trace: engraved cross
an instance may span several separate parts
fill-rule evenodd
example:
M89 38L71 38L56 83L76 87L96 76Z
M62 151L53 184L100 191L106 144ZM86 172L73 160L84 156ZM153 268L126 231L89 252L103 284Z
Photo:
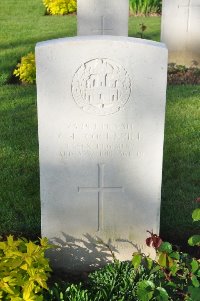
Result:
M104 169L105 165L103 164L98 164L98 187L78 187L78 192L98 192L98 231L103 230L103 226L104 218L103 220L104 194L106 192L123 192L123 187L105 187L104 182Z
M196 5L192 4L192 0L188 0L188 4L184 5L180 5L177 7L184 7L188 8L187 24L187 32L189 32L190 18L191 10L189 10L193 7L200 7L200 3L199 5Z
M92 29L92 33L95 34L105 35L106 33L110 31L111 34L113 30L113 28L106 28L106 21L107 17L106 14L106 10L107 12L109 8L110 10L110 0L93 0L94 12L98 14L98 18L100 18L100 24L99 28Z
M101 16L100 19L101 25L100 23L100 28L94 29L92 29L92 33L96 34L105 35L105 33L110 31L111 34L113 30L113 28L106 28L105 21L107 17L105 16Z

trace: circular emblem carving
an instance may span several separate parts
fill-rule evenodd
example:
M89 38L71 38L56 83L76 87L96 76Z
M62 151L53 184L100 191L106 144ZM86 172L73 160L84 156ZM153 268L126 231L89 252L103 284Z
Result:
M94 59L83 64L76 72L73 78L72 83L72 94L75 101L80 108L86 112L95 114L96 115L106 115L111 114L117 112L125 105L128 100L130 96L131 88L131 81L129 76L126 70L122 66L115 62L109 59Z

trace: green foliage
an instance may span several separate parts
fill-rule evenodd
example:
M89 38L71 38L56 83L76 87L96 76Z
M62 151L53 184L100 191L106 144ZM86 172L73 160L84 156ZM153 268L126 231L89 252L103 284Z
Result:
M192 218L194 222L199 221L200 221L200 208L198 208L194 210L192 214Z
M46 8L48 14L55 15L64 15L75 12L77 9L77 1L75 0L43 0L43 2Z
M164 246L161 245L160 249L157 253L157 261L152 261L152 266L147 266L147 257L143 257L139 266L137 266L137 273L139 274L137 288L137 294L139 301L143 301L156 300L161 301L174 300L178 301L183 300L193 301L200 293L200 264L198 260L190 258L187 254L177 252L169 249L169 243L164 243L163 242ZM145 276L146 280L141 280ZM133 255L133 258L137 255Z
M200 247L200 235L193 235L193 236L189 238L188 243L191 246L196 246ZM194 210L192 214L192 216L193 222L197 222L200 221L200 208L198 208Z
M131 14L138 15L145 15L156 14L161 13L162 1L160 0L130 0L130 10Z
M44 300L47 301L93 301L91 300L90 300L88 295L88 291L83 288L81 284L76 284L78 285L73 284L59 283L55 283L48 291L44 292Z
M23 301L39 301L43 300L42 291L43 289L47 289L47 280L49 275L50 269L48 260L44 256L45 251L50 248L50 246L46 238L40 239L40 244L29 241L29 242L25 239L21 239L15 240L11 235L7 237L7 241L0 242L0 300Z
M129 262L120 262L116 261L112 264L110 264L105 267L104 268L89 275L89 290L92 301L114 301L119 300L117 301L133 300L136 293L136 282L137 282L135 278L136 274L132 266Z
M28 83L32 84L35 83L36 79L36 73L35 56L32 52L21 58L21 63L17 64L16 68L13 73L17 78L18 76L20 80L24 83Z

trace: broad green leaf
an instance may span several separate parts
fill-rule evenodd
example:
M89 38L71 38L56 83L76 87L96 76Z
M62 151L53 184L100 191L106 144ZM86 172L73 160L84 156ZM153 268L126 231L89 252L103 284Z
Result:
M200 208L198 208L194 210L192 214L193 221L200 221Z
M161 269L162 268L158 265L157 265L150 271L150 275L151 274L155 273Z
M189 285L188 291L191 297L192 301L198 301L200 300L199 298L200 294L200 290L199 286L198 288L190 286Z
M199 264L197 260L193 259L191 263L192 271L194 274L199 268Z
M178 260L180 260L180 254L177 252L172 252L170 255L171 258Z
M136 269L140 266L142 259L142 255L138 253L134 253L136 254L133 254L132 263L134 267L134 269Z
M168 293L167 292L164 288L160 287L157 287L155 292L155 296L157 301L168 301L169 299Z
M164 252L168 254L172 252L172 245L171 244L167 242L163 242L159 248L158 251L160 252Z
M190 237L188 241L188 244L191 246L200 246L200 235L195 235L191 237Z
M137 294L139 301L148 301L152 299L154 292L155 286L153 282L147 280L143 280L143 281L138 282L137 289Z
M169 282L168 281L166 285L174 288L177 288L177 286L174 282L170 281Z
M200 286L199 282L196 276L194 274L191 278L193 286L197 288Z
M160 265L160 266L165 267L167 267L167 254L165 253L161 253L159 257L158 262Z
M173 258L171 258L168 254L167 257L167 262L168 266L170 269L174 267L173 266L175 265L175 262Z
M147 257L145 259L147 263L147 267L150 271L152 268L153 264L153 260L151 258Z

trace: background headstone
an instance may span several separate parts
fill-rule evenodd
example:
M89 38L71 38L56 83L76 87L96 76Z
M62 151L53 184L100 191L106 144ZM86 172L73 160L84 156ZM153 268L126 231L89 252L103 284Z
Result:
M81 37L61 39L38 43L36 49L38 117L39 121L40 170L41 190L42 235L47 237L54 243L60 245L60 249L49 254L55 266L69 270L85 271L104 264L112 259L108 250L103 245L97 246L97 240L107 242L120 260L131 259L132 252L139 250L148 254L152 250L145 245L148 230L159 233L160 204L164 127L167 72L167 50L162 43L123 37L95 37Z
M109 35L128 36L128 29L129 7L129 0L77 0L77 18L78 34L79 36L86 35Z
M164 42L169 50L169 62L183 65L190 66L196 63L200 66L200 0L163 0L162 17L161 42Z

